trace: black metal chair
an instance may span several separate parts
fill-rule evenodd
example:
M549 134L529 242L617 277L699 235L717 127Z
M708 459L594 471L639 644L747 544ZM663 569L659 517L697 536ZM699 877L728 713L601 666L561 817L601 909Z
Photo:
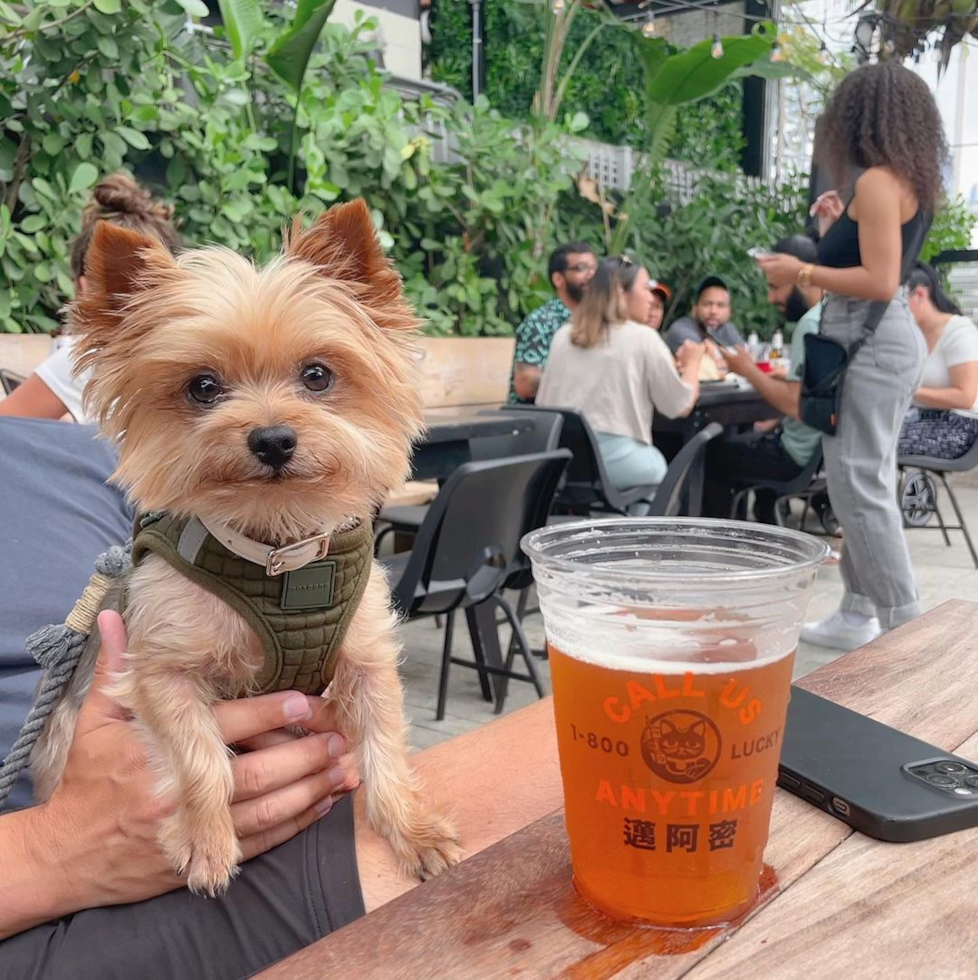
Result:
M899 498L905 526L909 528L925 527L929 522L931 515L935 516L947 546L952 546L947 532L951 530L962 531L974 565L978 569L978 553L951 485L947 477L948 473L968 472L978 467L978 441L963 455L955 459L945 459L923 456L904 456L897 458L902 477L900 483ZM937 487L930 474L934 474L939 477L950 499L958 524L946 524L939 507Z
M809 512L812 508L812 497L825 492L825 481L817 479L824 462L820 444L808 464L801 470L797 476L789 480L762 479L752 478L734 482L738 489L731 502L730 516L734 518L739 516L741 506L750 492L758 490L767 490L774 493L776 497L774 508L777 524L784 526L784 505L792 499L802 499L805 504L800 526L804 531Z
M702 461L708 444L723 433L723 427L718 423L712 421L686 442L670 463L664 479L657 487L647 516L680 516L685 511L697 515L701 512L702 484L694 485L698 467Z
M565 481L557 496L556 508L565 513L586 516L593 512L604 512L626 515L630 505L652 496L656 491L656 485L641 486L624 490L616 489L609 478L602 459L597 439L584 414L574 409L525 405L512 405L508 409L529 412L559 412L563 419L560 435L560 447L570 450L573 456Z
M724 428L716 422L707 425L690 439L670 463L663 481L658 485L646 516L670 517L683 515L685 501L699 513L702 487L692 487L698 466L702 461L708 443L722 434ZM521 623L528 612L535 611L527 609L529 586L533 583L532 572L528 564L526 568L513 576L506 583L505 588L520 591L515 614ZM549 524L570 520L564 516L550 518ZM513 652L512 640L506 659L511 659ZM532 651L540 656L544 656L546 651Z
M520 620L502 592L503 585L526 569L519 543L524 534L546 524L556 489L571 456L566 450L546 452L464 464L449 477L421 523L412 551L381 559L391 577L394 605L409 618L446 614L446 622L436 718L444 718L450 667L453 663L478 670L485 699L493 700L488 676L496 675L496 713L502 712L509 678L530 681L542 698L543 691ZM475 656L474 662L451 656L455 613L465 609ZM495 609L500 609L513 629L514 642L503 665L496 634ZM527 666L526 674L513 673L512 662L518 650Z
M0 386L6 395L11 394L25 379L25 377L16 372L4 368L0 368Z
M533 420L534 424L530 429L515 434L474 439L471 443L471 461L482 461L556 450L559 446L562 417L558 412L541 412ZM375 554L379 554L380 544L388 534L416 535L428 512L430 504L385 507L378 514L377 523L384 525L375 537Z

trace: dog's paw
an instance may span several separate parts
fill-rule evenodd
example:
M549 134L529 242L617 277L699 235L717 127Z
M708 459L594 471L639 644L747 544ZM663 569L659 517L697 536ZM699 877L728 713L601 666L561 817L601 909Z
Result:
M202 829L199 824L192 829L192 822L186 814L178 813L164 821L160 834L160 842L178 875L186 878L188 887L192 893L213 897L224 893L237 872L241 856L238 842L228 813L215 821L212 827Z
M235 839L231 848L212 841L204 845L196 843L187 870L187 884L191 892L200 895L215 897L226 892L234 876L239 872L240 850Z
M399 828L391 837L391 843L407 875L425 880L444 871L461 861L462 853L455 828L446 818L434 813L418 812L406 827Z
M163 851L176 874L181 877L185 876L193 853L192 837L187 828L187 816L181 809L161 821L158 836L158 840Z

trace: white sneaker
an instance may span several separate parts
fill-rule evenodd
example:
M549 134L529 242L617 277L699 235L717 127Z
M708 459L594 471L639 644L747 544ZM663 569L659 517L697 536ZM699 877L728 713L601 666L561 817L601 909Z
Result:
M806 623L802 628L800 636L802 640L820 646L849 652L877 638L883 631L877 618L840 610L822 621Z

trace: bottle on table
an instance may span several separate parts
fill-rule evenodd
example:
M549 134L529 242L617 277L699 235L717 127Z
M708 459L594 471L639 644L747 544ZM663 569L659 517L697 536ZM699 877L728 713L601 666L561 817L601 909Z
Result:
M747 349L752 359L756 362L761 359L763 350L758 333L753 329L749 334L747 341Z

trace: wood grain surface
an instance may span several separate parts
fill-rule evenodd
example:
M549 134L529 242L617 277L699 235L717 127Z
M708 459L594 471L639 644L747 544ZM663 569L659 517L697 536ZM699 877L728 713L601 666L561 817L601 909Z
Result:
M978 891L972 866L978 830L913 844L887 844L871 840L791 795L777 791L766 858L775 870L781 888L738 927L684 938L685 948L665 948L663 934L611 921L583 904L572 888L566 838L560 812L537 821L469 859L448 874L419 887L263 973L265 980L316 980L338 970L373 978L468 979L517 976L526 980L558 977L570 980L653 978L806 978L816 972L830 976L951 980L978 977ZM978 757L978 702L969 696L968 681L978 666L978 604L954 601L803 678L800 685L951 751ZM454 793L464 782L466 763L450 751L458 739L438 747L443 754L424 767L429 782L446 766ZM505 735L511 748L521 713L514 714ZM537 754L537 764L552 777L554 762ZM541 716L538 704L534 730L539 738ZM498 781L499 792L510 794L505 780ZM484 791L488 781L483 774L476 791Z
M29 376L51 351L53 346L52 338L48 335L32 334L1 334L0 339L0 367L25 377Z
M420 344L423 355L421 364L423 402L426 407L438 407L472 405L496 406L505 403L508 397L515 342L514 337L484 338L447 337L443 338L423 338Z

